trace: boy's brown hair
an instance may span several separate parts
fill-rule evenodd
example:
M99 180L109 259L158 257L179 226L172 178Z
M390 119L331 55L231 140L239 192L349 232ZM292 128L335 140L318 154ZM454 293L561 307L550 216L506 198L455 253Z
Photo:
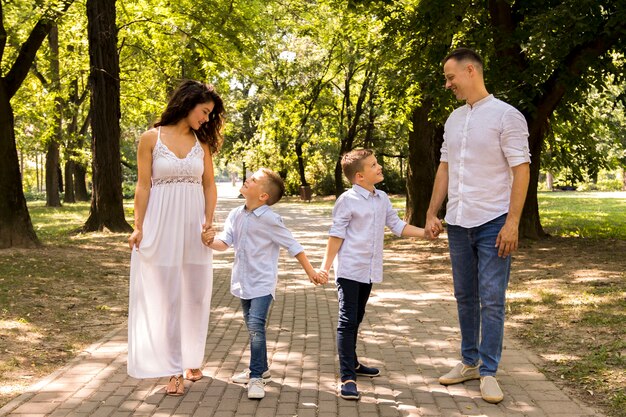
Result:
M357 173L358 172L363 170L363 160L375 153L370 149L355 149L347 153L342 156L341 163L342 170L347 179L354 185L354 180Z
M280 175L271 170L267 168L261 168L259 169L266 177L263 186L264 191L269 195L269 197L266 203L269 207L270 206L276 203L281 199L284 194L285 190L284 182Z

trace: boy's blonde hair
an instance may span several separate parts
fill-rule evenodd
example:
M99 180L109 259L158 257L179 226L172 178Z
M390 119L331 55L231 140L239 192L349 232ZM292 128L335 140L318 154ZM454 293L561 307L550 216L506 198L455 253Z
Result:
M285 190L284 182L280 175L273 171L267 168L261 168L259 169L266 177L263 186L264 191L269 195L269 197L266 203L269 207L270 206L276 203L281 199L284 194Z
M354 185L354 180L357 173L358 172L363 170L363 161L368 157L375 153L370 149L355 149L347 153L342 156L341 163L342 170L347 179Z

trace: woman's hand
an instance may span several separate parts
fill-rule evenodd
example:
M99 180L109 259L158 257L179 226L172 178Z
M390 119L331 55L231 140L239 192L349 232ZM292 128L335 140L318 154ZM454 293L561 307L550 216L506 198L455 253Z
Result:
M213 229L213 227L209 225L203 224L202 227L201 239L203 244L208 247L213 241L216 234L215 229Z
M137 229L135 229L131 235L128 240L130 249L132 250L135 247L139 250L140 243L142 239L143 235L141 230Z

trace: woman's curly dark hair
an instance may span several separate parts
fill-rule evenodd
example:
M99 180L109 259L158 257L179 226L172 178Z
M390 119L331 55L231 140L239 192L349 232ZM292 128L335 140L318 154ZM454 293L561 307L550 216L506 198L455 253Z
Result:
M216 91L213 85L191 80L187 80L182 82L172 94L165 110L162 114L159 121L154 124L155 127L175 124L188 115L190 111L194 109L196 105L210 102L214 103L213 109L208 116L208 121L204 123L200 126L199 130L195 131L199 141L208 145L212 154L214 154L220 149L223 139L222 133L224 124L224 115L225 111L222 99Z

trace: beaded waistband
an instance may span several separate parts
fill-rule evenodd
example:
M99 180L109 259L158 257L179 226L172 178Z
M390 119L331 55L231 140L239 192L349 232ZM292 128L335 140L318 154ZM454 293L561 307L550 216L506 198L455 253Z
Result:
M182 183L195 184L202 184L202 180L201 177L191 176L167 176L169 177L152 178L152 186L153 186Z

